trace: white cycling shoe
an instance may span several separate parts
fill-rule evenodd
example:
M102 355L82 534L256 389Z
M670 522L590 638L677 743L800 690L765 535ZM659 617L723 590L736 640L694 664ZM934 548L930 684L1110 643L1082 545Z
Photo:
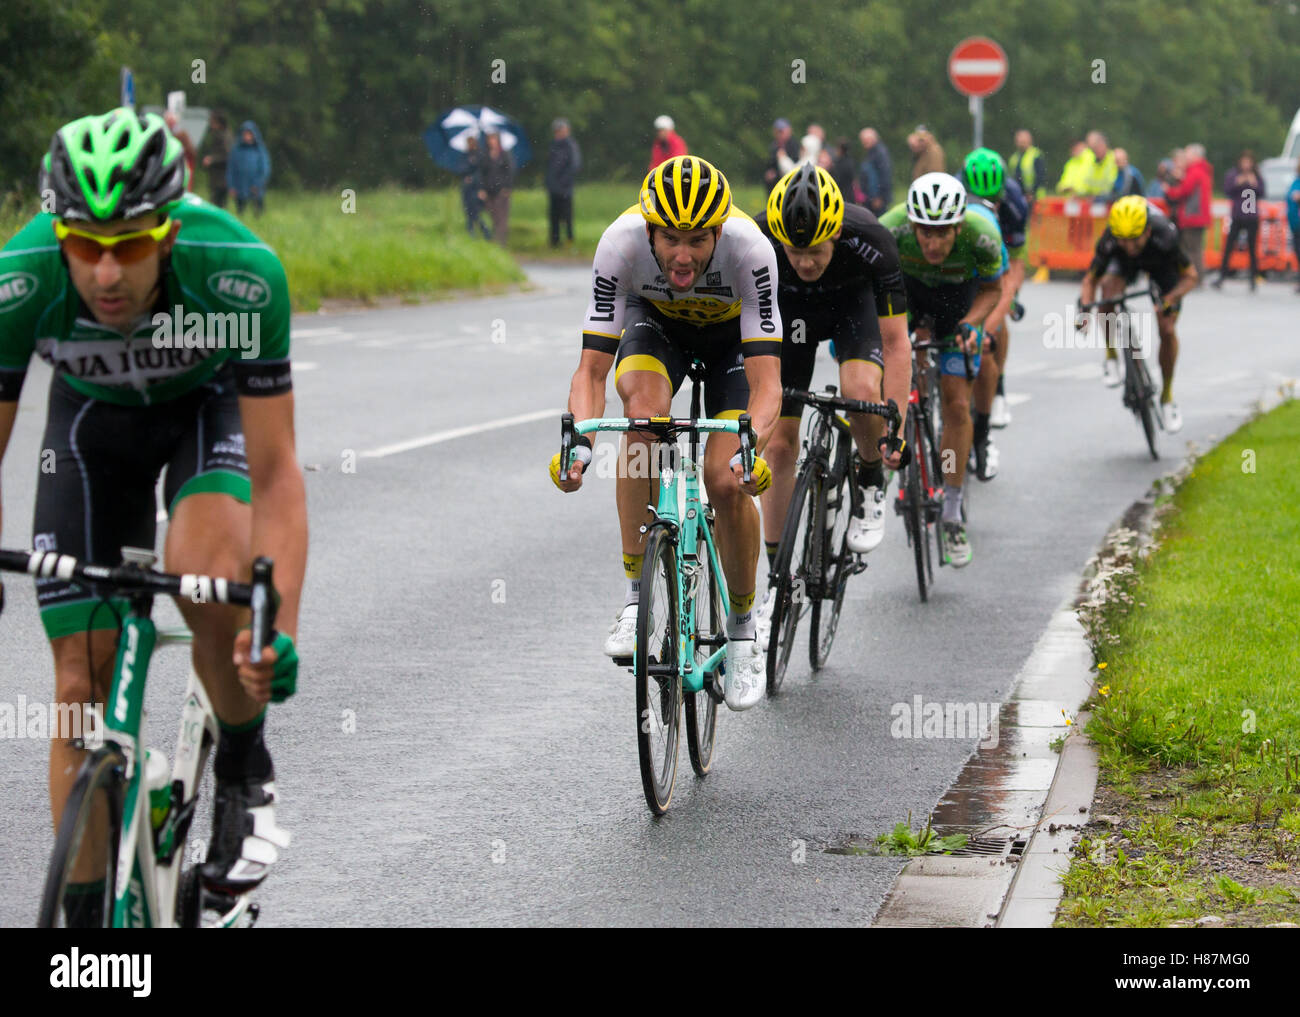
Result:
M871 486L864 490L863 504L860 508L860 514L855 513L850 517L847 534L847 547L855 553L865 554L879 546L883 539L885 522L885 491L879 487Z
M638 605L634 603L625 606L610 628L610 633L604 644L604 653L612 658L633 656L635 649L636 628Z
M1180 410L1174 401L1161 404L1162 423L1166 433L1176 433L1183 428L1183 421Z
M997 395L994 400L990 415L990 428L1001 429L1006 427L1010 424L1012 417L1006 398L1001 395Z
M1104 384L1108 387L1117 387L1122 383L1119 366L1117 359L1105 359L1103 369L1103 378Z
M765 653L768 648L771 628L771 622L775 604L775 588L769 585L764 592L763 597L755 612L756 645L759 650Z
M742 711L752 708L764 697L766 686L766 657L759 650L754 639L729 639L727 643L726 668L724 683L725 701L728 708L734 711Z

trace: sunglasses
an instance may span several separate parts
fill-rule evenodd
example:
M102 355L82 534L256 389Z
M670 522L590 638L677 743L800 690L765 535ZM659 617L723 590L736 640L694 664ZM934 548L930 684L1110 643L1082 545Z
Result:
M159 244L169 233L173 221L167 217L159 226L151 229L130 232L109 236L88 232L71 227L59 220L54 221L54 232L66 252L79 260L97 264L105 252L110 250L117 261L125 265L139 262L153 253Z

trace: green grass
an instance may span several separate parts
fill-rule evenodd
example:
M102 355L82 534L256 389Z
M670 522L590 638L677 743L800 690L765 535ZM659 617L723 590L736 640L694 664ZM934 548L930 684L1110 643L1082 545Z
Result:
M1058 916L1062 924L1157 924L1231 910L1242 924L1300 917L1300 687L1295 652L1300 643L1300 571L1295 564L1300 532L1300 401L1293 400L1246 425L1194 464L1172 499L1156 552L1122 585L1126 596L1107 609L1094 643L1104 657L1104 694L1096 697L1087 733L1100 747L1102 788L1126 801L1124 823L1141 856L1098 857L1097 838L1084 838L1065 884L1068 892ZM1231 874L1271 872L1274 884L1261 889L1237 882Z

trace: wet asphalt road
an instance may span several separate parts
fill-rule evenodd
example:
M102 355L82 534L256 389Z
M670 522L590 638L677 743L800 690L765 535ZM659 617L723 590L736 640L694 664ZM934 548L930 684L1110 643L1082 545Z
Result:
M868 924L901 866L895 860L825 853L844 834L870 835L931 811L974 747L974 739L893 739L890 706L913 701L998 702L1109 524L1194 442L1204 447L1233 428L1263 391L1300 372L1295 323L1300 297L1278 282L1251 299L1238 281L1224 295L1202 290L1187 300L1177 389L1187 426L1155 464L1116 392L1100 385L1100 353L1044 346L1045 315L1063 314L1077 287L1066 283L1025 286L1026 319L1015 329L1007 380L1015 421L996 436L1004 457L1001 476L972 492L970 533L975 562L962 572L942 569L930 604L919 604L909 551L896 517L868 572L854 580L829 666L812 680L800 646L781 697L743 715L721 712L715 772L697 782L682 751L677 795L666 818L653 821L643 801L636 758L632 677L602 658L600 646L623 589L611 480L564 498L545 477L578 348L587 269L535 268L536 291L509 297L294 319L298 438L307 481L312 539L300 641L304 669L297 697L271 712L268 734L293 843L260 895L264 925L593 924ZM1 743L0 925L31 924L51 841L46 802L46 743L21 738ZM0 704L49 699L53 679L29 584L11 577L0 635ZM4 547L27 547L48 370L34 364L4 468ZM186 661L174 650L151 673L149 744L170 750ZM455 437L445 432L534 413L544 418ZM833 363L823 353L816 384L834 380ZM440 440L399 451L391 446L430 435Z

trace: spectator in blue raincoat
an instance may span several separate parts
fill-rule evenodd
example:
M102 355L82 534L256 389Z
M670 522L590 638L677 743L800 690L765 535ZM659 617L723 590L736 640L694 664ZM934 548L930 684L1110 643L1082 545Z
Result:
M227 166L227 179L230 190L235 194L237 213L242 214L246 205L251 199L259 216L263 212L265 191L271 167L270 158L254 120L245 120L240 128L239 135L229 154Z

